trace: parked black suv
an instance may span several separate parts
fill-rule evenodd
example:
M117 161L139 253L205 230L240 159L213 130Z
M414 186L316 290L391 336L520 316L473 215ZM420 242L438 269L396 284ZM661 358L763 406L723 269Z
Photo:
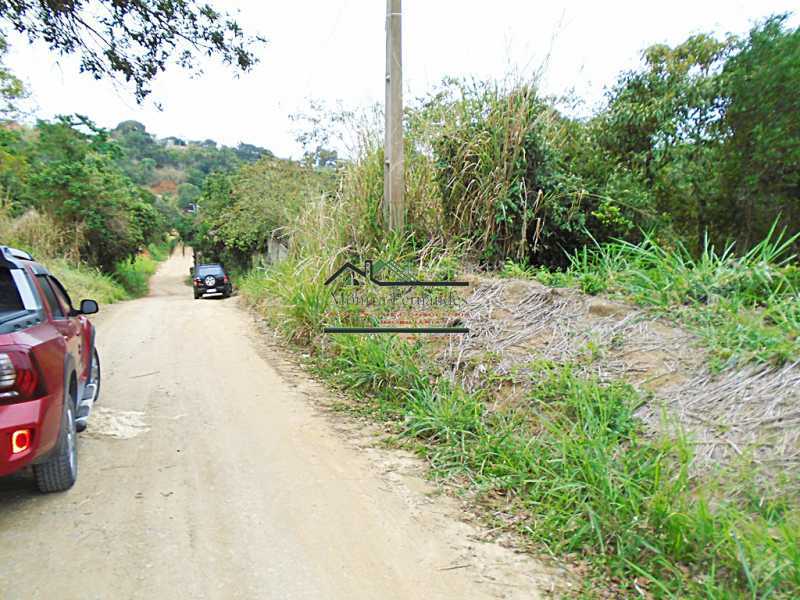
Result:
M232 284L229 277L225 272L221 264L202 264L196 266L193 271L193 280L194 298L197 299L206 294L220 294L226 298L230 296L232 292Z

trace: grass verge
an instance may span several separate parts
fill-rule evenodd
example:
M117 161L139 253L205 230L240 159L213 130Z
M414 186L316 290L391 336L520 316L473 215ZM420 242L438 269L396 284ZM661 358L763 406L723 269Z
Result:
M102 304L109 304L130 298L128 291L114 278L95 269L82 264L77 265L63 259L56 259L47 262L48 267L58 278L69 292L72 299L76 304L82 299L89 298L94 299Z
M493 509L514 514L510 526L556 555L570 555L588 561L606 585L611 584L625 594L677 598L791 598L800 596L800 517L795 500L774 490L760 490L746 468L695 482L688 475L692 444L681 436L655 439L645 437L633 411L643 399L635 389L621 382L604 383L577 375L570 365L535 363L529 395L520 403L498 410L486 391L471 394L442 376L423 341L412 342L392 336L317 336L326 304L317 270L308 262L286 262L269 272L244 276L239 287L245 300L268 317L287 339L310 349L315 370L333 384L350 393L362 413L393 423L397 434L411 440L432 465L435 474L468 487Z
M141 253L131 260L117 263L112 277L123 287L129 297L137 298L147 295L149 288L149 279L155 273L159 262L167 259L171 250L170 241L159 244L150 244L145 251Z
M50 259L45 261L49 269L58 277L70 294L75 304L85 298L95 299L103 305L142 296L147 294L149 278L155 271L159 262L168 258L170 250L169 241L162 244L151 244L145 253L140 254L132 261L118 264L114 273L110 275L89 266L64 259Z
M713 367L718 370L751 362L780 365L800 358L800 270L791 251L800 235L787 236L773 226L766 238L742 256L735 256L732 244L719 253L707 241L703 251L697 258L681 244L670 248L650 235L639 245L622 241L585 248L570 257L570 267L564 272L553 272L506 262L500 276L537 279L546 285L579 287L588 294L608 293L652 309L665 316L674 318L703 338L713 360Z

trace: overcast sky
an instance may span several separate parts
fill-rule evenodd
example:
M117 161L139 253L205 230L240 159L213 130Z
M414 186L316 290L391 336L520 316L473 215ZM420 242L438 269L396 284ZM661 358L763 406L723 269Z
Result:
M282 157L301 156L289 115L304 110L310 98L355 105L383 101L385 0L299 0L277 2L236 0L211 2L219 8L238 12L238 21L249 33L265 35L270 42L260 51L261 63L250 73L234 80L232 72L210 61L202 77L192 80L176 66L157 79L152 96L141 105L135 103L131 89L78 74L77 60L53 55L43 46L32 46L12 35L8 66L27 82L32 92L37 116L49 118L56 114L83 113L108 128L125 119L137 119L159 137L173 135L189 139L213 139L232 146L242 141L263 145ZM797 4L784 0L674 0L670 2L607 2L591 1L537 2L530 0L403 0L404 87L407 98L423 94L446 75L474 75L485 78L501 77L511 68L530 72L550 56L543 86L548 93L560 93L572 88L591 105L601 100L604 87L611 85L619 71L638 65L641 50L654 43L677 43L696 32L743 33L755 21L773 13L788 12ZM164 105L161 112L154 107L155 101ZM798 14L791 21L798 25Z

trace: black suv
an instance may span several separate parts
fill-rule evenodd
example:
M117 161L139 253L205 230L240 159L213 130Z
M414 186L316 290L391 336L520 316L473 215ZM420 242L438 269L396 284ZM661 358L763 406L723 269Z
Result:
M205 264L197 265L193 270L193 280L194 298L197 299L206 294L220 294L226 298L230 296L232 292L232 285L229 277L225 272L223 266L215 263L216 264Z

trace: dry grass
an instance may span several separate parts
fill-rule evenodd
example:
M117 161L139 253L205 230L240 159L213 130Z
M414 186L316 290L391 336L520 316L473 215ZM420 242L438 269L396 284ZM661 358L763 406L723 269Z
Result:
M37 258L61 258L76 264L80 261L80 249L85 243L83 224L78 224L73 228L67 229L48 216L31 209L19 217L14 218L9 215L7 211L0 211L0 237L4 244L20 248L30 252Z
M688 434L695 449L693 467L698 470L746 459L763 473L781 478L784 472L800 468L800 363L795 362L779 367L760 365L717 372L711 369L708 353L697 336L640 308L587 295L573 289L549 288L531 280L479 280L471 296L467 299L462 319L472 334L454 339L440 354L439 360L448 367L449 376L471 391L491 386L490 380L508 378L522 391L533 383L529 377L540 361L577 365L581 374L605 382L624 380L636 386L647 400L636 412L652 432L675 433L675 427Z

